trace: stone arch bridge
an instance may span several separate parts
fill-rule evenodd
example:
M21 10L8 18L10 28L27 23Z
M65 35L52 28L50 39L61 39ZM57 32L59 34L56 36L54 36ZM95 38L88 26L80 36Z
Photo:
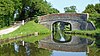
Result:
M87 21L89 16L87 15L89 14L75 13L62 13L58 14L53 14L41 16L39 18L39 23L45 26L53 32L51 33L53 33L54 27L53 29L53 25L57 22L61 22L64 23L65 22L69 24L70 24L71 28L71 32L73 30L94 30L95 29L94 25L90 22ZM76 52L82 51L80 52L85 51L86 51L87 45L87 40L85 39L83 39L77 36L72 36L72 38L70 42L62 43L63 44L59 43L58 43L51 39L55 38L54 37L53 34L50 35L52 36L50 36L44 39L39 42L40 45L39 46L43 48L45 48L59 50L59 49L65 51L75 51L73 52L78 51Z

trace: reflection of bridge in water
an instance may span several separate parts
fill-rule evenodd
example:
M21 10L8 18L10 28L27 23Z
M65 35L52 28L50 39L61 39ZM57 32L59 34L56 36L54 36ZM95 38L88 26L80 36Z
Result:
M87 47L87 40L76 36L71 36L71 40L68 42L59 43L54 40L58 40L57 41L59 40L60 41L58 37L61 36L61 33L59 36L55 33L59 32L58 33L62 31L63 34L62 35L62 36L67 38L66 34L64 32L68 31L79 30L94 30L95 28L91 22L87 22L87 18L88 18L87 14L83 14L73 13L74 14L70 13L66 13L68 14L54 14L42 16L39 17L39 23L45 26L51 30L52 32L51 36L48 37L44 39L39 42L40 43L39 47L51 49L55 50L59 50L73 52L71 51L76 52L81 52L86 51ZM60 23L57 24L55 23L59 22L60 22L61 25L58 24ZM59 29L60 27L60 30L57 31L57 29ZM63 25L64 24L66 25Z
M86 39L82 39L76 36L73 36L71 41L66 43L60 43L54 42L51 38L51 36L48 37L40 41L39 42L39 47L42 48L46 48L52 50L58 50L72 52L85 52L87 48L87 46Z

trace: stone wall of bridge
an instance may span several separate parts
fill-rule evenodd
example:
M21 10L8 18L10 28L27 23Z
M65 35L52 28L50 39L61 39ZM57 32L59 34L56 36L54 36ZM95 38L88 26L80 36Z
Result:
M88 14L72 13L62 13L60 14L53 14L41 16L39 18L39 23L43 25L52 30L52 25L53 23L58 21L67 22L71 24L72 28L72 30L83 30L92 29L91 30L95 28L96 27L92 26L91 25L91 21L90 23L87 23L87 20L89 16L88 15ZM89 27L91 26L92 27L91 28Z
M66 20L68 21L64 21L62 22L67 22L71 24L72 28L72 30L85 30L87 28L83 26L86 26L88 24L84 21L78 21ZM54 23L56 22L60 20L55 20L57 21L53 21L43 22L39 23L41 24L48 28L52 30L52 27L53 23Z

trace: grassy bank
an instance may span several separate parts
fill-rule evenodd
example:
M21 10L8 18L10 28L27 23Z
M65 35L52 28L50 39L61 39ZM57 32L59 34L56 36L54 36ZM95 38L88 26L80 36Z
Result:
M28 22L24 25L23 25L19 28L13 32L11 32L11 33L0 36L0 39L11 38L20 36L24 36L29 34L33 34L34 32L38 32L39 34L44 33L50 33L50 30L49 30L45 27L41 25L34 22L35 21L32 21Z
M0 28L0 30L6 29L12 26L6 26L2 28Z
M82 35L93 36L100 36L100 29L95 29L97 30L79 30L69 31L65 33L74 34Z

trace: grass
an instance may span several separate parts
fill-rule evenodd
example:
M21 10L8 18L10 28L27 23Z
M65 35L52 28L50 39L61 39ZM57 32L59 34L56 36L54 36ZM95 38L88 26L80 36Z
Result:
M10 26L6 26L2 28L0 28L0 30L6 29L12 27Z
M85 35L89 34L93 36L100 36L100 29L95 29L97 30L75 30L71 32L74 33L79 33L83 35Z
M49 30L45 27L41 25L34 22L35 21L31 21L29 22L28 22L24 25L23 25L19 28L13 32L12 32L8 34L2 35L0 38L1 39L11 38L20 36L24 36L28 34L33 34L31 33L37 32L41 34L42 33L50 33L50 30Z

